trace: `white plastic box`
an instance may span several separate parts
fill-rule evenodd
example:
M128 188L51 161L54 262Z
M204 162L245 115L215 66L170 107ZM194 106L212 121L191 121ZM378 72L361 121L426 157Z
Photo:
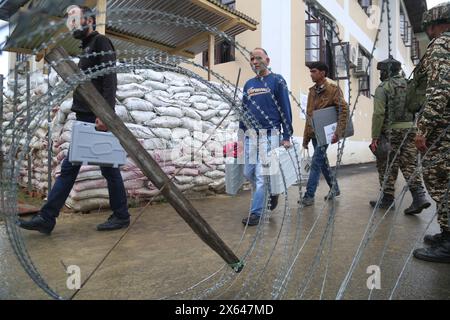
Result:
M275 149L270 152L270 173L269 177L270 181L270 193L273 195L277 195L285 193L289 187L297 183L300 179L299 162L301 161L300 146L297 144L288 149L282 147Z
M111 166L116 168L126 163L126 153L119 141L111 132L106 132L96 131L94 123L75 121L72 131L72 138L69 153L69 161L73 164L88 165Z
M225 178L226 189L226 193L230 195L237 195L237 194L245 181L244 172L244 164L239 164L237 159L232 159L235 161L227 162L225 168L226 177Z

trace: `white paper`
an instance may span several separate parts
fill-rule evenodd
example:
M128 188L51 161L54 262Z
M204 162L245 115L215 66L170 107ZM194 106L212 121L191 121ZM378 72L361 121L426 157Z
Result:
M324 127L324 130L326 138L327 144L331 144L333 136L336 131L337 125L337 123L334 123Z

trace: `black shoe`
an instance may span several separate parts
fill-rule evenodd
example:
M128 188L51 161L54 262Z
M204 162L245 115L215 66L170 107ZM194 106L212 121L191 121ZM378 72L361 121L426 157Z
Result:
M395 199L394 197L390 195L384 194L381 200L378 208L381 209L386 209L391 208L393 211L395 208ZM376 207L377 202L376 200L374 201L370 201L370 206L374 208Z
M251 226L257 226L259 224L261 217L254 214L251 214L250 217L246 218L243 219L242 222L244 225Z
M450 263L450 240L445 238L441 243L436 245L429 248L423 248L414 250L414 257L420 260L431 262L444 263Z
M325 201L329 201L334 199L340 196L341 194L339 190L336 192L330 190L328 194L324 198Z
M109 231L116 230L128 227L130 223L130 219L120 219L115 216L116 215L111 215L106 222L105 222L101 224L97 225L97 230L100 231Z
M443 230L443 232L433 235L426 235L424 238L424 242L425 244L433 246L438 245L443 242L446 238L447 236L443 233L445 233Z
M20 219L19 218L18 223L19 227L28 230L38 231L41 233L45 234L50 235L56 223L55 221L50 221L45 219L40 215L35 215L31 220L27 221Z
M315 199L313 198L309 198L311 197L304 196L302 200L301 199L301 203L299 200L299 204L300 204L304 207L308 207L314 205Z
M279 195L274 195L276 196L271 196L270 199L269 210L271 210L271 211L275 210L278 205Z
M412 192L413 202L410 207L403 212L407 215L415 215L419 214L425 209L429 208L432 204L427 200L426 195L424 190L419 190Z

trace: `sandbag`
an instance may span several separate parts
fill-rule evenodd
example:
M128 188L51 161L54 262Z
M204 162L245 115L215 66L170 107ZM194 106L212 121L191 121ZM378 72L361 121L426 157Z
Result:
M117 105L115 108L115 112L118 117L124 122L128 122L132 120L131 119L130 116L126 107L122 105Z
M194 103L205 103L205 105L208 101L208 98L205 96L198 95L194 95L189 98L189 102Z
M189 108L185 108L183 111L185 116L195 120L201 120L201 116L193 109Z
M65 114L68 114L72 112L71 110L73 103L73 99L69 99L62 102L59 108L59 110Z
M200 110L196 110L196 111L201 117L203 121L207 121L214 117L217 113L219 111L215 110L208 110L204 111Z
M176 128L172 130L172 139L174 140L178 140L183 139L189 136L190 136L190 132L188 129L182 128Z
M178 175L174 179L177 184L185 185L183 184L190 184L192 183L194 179L193 176L187 176Z
M135 137L139 139L144 139L155 138L156 136L152 131L145 127L140 125L129 123L125 123L125 124Z
M150 69L144 69L140 70L137 70L136 73L144 78L144 79L149 80L160 82L164 82L164 75L163 73L154 71Z
M191 95L191 93L189 92L179 92L181 93L177 93L173 95L173 99L178 100L188 100Z
M189 98L194 92L194 88L185 86L179 87L172 86L167 90L170 94L174 95L180 93L189 93Z
M225 173L221 171L216 170L214 171L210 171L205 173L204 176L215 180L220 179L225 177Z
M95 198L87 199L79 201L76 201L70 198L68 198L66 202L66 206L76 212L87 212L93 210L106 209L110 207L109 204L109 199L101 198Z
M117 75L117 79L118 85L124 85L129 84L140 83L144 81L144 78L141 76L129 73L118 73Z
M135 83L129 83L131 84L119 85L117 87L117 91L142 91L146 93L149 91L151 91L151 89L145 86Z
M154 136L155 137L167 140L171 140L172 136L172 130L167 128L152 128L150 129Z
M155 81L149 80L147 80L141 83L141 85L145 87L151 88L152 90L156 90L167 91L171 87L167 84Z
M133 98L128 98L123 101L123 103L128 110L131 111L154 111L154 107L152 103L146 100L138 98L135 98L131 97Z
M130 114L131 119L133 119L135 123L140 124L144 124L156 118L157 116L158 115L153 112L141 111L131 111Z
M171 105L171 103L167 101L164 101L168 99L163 99L163 97L157 97L155 96L151 93L147 94L145 94L145 100L149 101L150 102L156 107L163 107L161 108L170 107Z
M167 116L162 116L154 119L150 121L145 122L145 125L151 128L167 128L171 129L179 127L182 125L183 121L179 118Z
M154 150L161 149L165 149L168 147L168 143L167 140L162 139L158 138L153 138L151 139L145 139L142 143L143 147L147 150Z
M182 118L184 115L183 111L179 108L173 107L165 107L167 108L159 107L155 107L155 111L158 115L163 116L168 116L173 117Z
M99 188L95 189L92 189L80 191L71 190L69 197L70 196L72 200L77 201L89 199L94 198L100 198L109 199L109 193L107 188Z
M196 120L190 118L186 118L186 117L182 119L182 127L191 131L202 131L202 121Z
M117 91L116 93L116 97L121 101L128 98L142 98L144 97L146 93L145 91L137 90L132 90L130 91Z

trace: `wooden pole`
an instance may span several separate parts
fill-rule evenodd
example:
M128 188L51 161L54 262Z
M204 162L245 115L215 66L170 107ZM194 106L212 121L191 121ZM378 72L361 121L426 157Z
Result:
M212 68L215 62L215 36L212 34L209 35L209 40L208 59L208 81L211 81L211 74Z
M31 139L31 133L30 129L31 119L31 96L30 89L31 91L30 82L30 61L26 61L26 95L27 113L26 117L27 121L27 142L30 143ZM32 190L32 154L31 149L32 148L28 147L27 162L27 178L28 176L27 189L28 192L31 196ZM49 121L48 127L50 127L50 123Z
M4 81L4 77L1 73L0 76L0 181L3 181L3 143L2 145L3 137L3 108L4 100L3 102L4 86L3 88Z
M98 0L97 3L96 10L97 14L96 19L96 29L100 34L105 35L106 33L106 19L107 1L105 0Z
M96 89L91 82L79 83L79 92L85 102L92 112L106 124L111 132L117 137L128 154L142 171L149 179L161 192L177 212L201 239L229 264L236 272L240 272L243 268L243 264L202 217L176 186L170 180L157 163L137 140ZM70 77L81 73L80 69L76 66L74 62L70 61L67 52L61 47L57 47L45 56L46 60L66 82Z

